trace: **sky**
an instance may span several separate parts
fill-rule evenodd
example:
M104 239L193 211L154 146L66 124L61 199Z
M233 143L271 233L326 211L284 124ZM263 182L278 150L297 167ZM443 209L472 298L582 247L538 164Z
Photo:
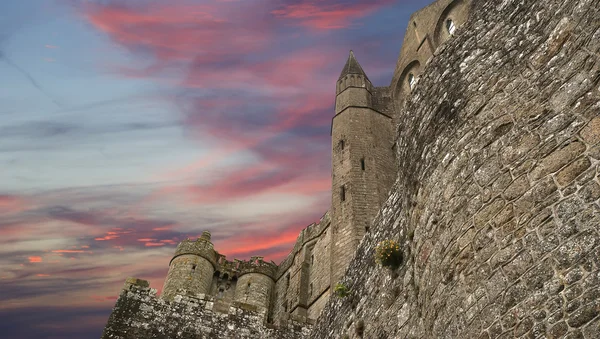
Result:
M261 255L278 263L290 252L299 231L320 218L330 206L330 124L334 113L335 83L351 49L375 86L389 86L410 14L432 2L425 0L6 0L0 2L0 331L2 338L99 338L126 277L132 276L148 280L160 293L170 259L178 242L210 230L215 248L230 259Z

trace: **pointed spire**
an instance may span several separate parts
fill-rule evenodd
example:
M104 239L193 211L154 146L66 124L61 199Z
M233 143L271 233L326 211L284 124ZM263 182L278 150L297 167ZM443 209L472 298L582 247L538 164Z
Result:
M343 78L344 77L349 74L356 74L364 76L368 81L368 76L367 78L366 74L356 59L352 50L350 50L349 56L345 65L338 80Z

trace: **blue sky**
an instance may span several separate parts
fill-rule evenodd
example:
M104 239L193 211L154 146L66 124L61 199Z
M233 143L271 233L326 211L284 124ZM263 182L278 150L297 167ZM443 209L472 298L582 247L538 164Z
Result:
M376 87L389 85L409 15L431 1L230 0L210 1L133 1L20 0L0 2L0 205L0 332L11 338L98 338L126 276L148 279L160 291L176 243L210 229L217 250L232 259L260 255L279 263L291 249L299 230L323 216L330 203L330 125L333 112L335 82L351 48Z

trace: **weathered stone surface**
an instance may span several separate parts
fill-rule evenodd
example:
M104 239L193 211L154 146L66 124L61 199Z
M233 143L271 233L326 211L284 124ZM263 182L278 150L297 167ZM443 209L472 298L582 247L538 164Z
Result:
M344 328L347 319L360 318L371 325L365 329L364 338L593 338L600 328L596 297L599 292L590 282L600 275L598 221L600 186L598 182L596 116L589 111L593 103L600 102L600 92L592 90L592 84L597 84L600 59L580 47L600 28L600 10L589 0L572 1L498 0L472 3L471 17L462 31L445 44L427 64L416 87L396 120L403 121L397 139L398 178L391 192L400 192L400 199L385 204L375 219L370 232L363 238L343 280L361 300L360 311L344 300L331 298L310 334L315 338L356 337ZM393 281L373 260L373 248L382 239L397 239L403 242L407 261L396 273L403 297L395 303L383 305L379 297ZM494 134L492 124L510 114L510 126ZM444 120L437 114L446 104L453 115L453 120ZM434 215L445 227L431 227L427 221ZM401 309L403 314L401 327L394 320ZM487 79L493 77L504 81L488 84ZM576 104L583 96L590 105ZM519 42L511 46L508 36ZM431 254L423 258L423 247ZM478 298L475 291L484 291ZM447 154L456 155L450 161Z
M597 117L592 120L582 129L581 134L582 139L588 144L593 145L600 142L600 117Z
M249 339L262 338L284 339L291 338L305 338L311 328L307 325L291 320L279 324L279 328L269 328L264 325L265 312L257 312L253 305L238 303L222 305L214 298L202 295L195 297L176 296L171 302L161 298L156 298L156 290L148 288L147 284L136 284L126 283L118 299L102 335L102 339L176 338L186 339L209 338L245 338ZM216 310L219 306L224 308L220 311Z
M591 166L591 162L587 157L583 157L576 160L572 163L567 166L556 174L556 180L559 185L564 186L568 184L575 179L578 175L582 173Z

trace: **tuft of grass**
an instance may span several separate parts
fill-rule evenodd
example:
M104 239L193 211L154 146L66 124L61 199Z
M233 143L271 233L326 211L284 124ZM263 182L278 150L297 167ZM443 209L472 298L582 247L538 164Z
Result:
M388 239L380 242L377 246L375 250L376 251L375 256L376 262L384 267L395 269L399 267L402 263L403 258L399 243L396 241Z
M334 289L334 291L338 297L343 298L349 295L351 291L349 290L347 286L340 282L338 283L337 283Z

